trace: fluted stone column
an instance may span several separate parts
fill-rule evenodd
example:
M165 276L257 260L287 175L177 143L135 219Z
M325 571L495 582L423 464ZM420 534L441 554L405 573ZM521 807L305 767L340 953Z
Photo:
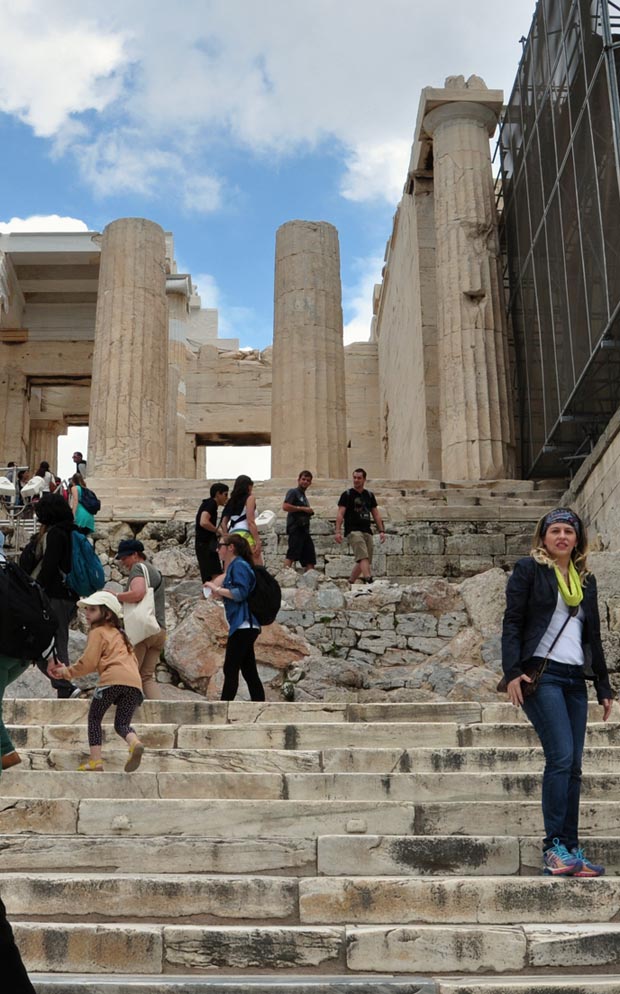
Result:
M0 360L0 462L15 461L18 465L27 463L28 443L30 424L27 377L21 368L6 361L3 354Z
M458 94L453 87L432 91L434 109L424 116L423 129L432 139L433 151L438 319L438 363L440 375L440 409L443 477L449 479L488 479L513 477L515 470L515 450L504 295L501 276L496 207L488 141L496 126L502 103L486 99L483 82L475 78L477 100L467 99L466 83Z
M58 437L65 431L65 425L59 421L40 419L30 419L30 436L28 462L30 468L33 473L43 460L48 461L53 472L57 472Z
M162 227L146 219L128 218L115 221L107 226L103 234L96 318L89 430L89 473L98 476L156 478L165 476L168 338L167 311L165 291L165 239Z
M276 235L272 407L272 477L295 477L305 467L319 477L340 478L347 476L345 378L338 231L330 224L322 222L291 221L280 227Z

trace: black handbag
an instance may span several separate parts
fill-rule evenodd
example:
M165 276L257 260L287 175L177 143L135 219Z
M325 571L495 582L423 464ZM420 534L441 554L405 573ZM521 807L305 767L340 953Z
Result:
M522 673L529 677L531 682L522 681L521 688L522 694L524 698L530 698L537 690L542 676L547 666L550 654L567 625L570 619L576 616L580 606L569 607L569 612L562 625L555 637L544 659L540 659L527 661L522 665ZM507 693L507 680L505 674L497 685L496 690L500 693Z

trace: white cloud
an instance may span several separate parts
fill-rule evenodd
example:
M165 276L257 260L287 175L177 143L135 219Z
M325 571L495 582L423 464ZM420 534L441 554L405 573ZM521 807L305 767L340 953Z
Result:
M14 115L32 127L36 135L47 137L54 135L62 128L70 115L91 110L101 113L121 92L122 80L116 74L124 61L123 36L120 32L109 32L93 20L89 21L78 14L75 19L63 15L63 4L50 5L30 0L5 0L0 6L0 36L2 40L2 58L0 62L0 111Z
M352 151L346 162L346 172L342 180L340 190L343 197L349 200L359 202L371 200L383 199L391 203L397 203L401 197L410 157L411 143L405 140L397 139L377 144L367 142L357 145Z
M14 217L5 222L0 221L0 233L23 232L38 232L83 231L91 230L84 221L71 217L52 214L50 215L33 215L26 218Z
M251 0L179 0L172 21L169 6L140 0L16 0L2 0L0 16L3 58L0 68L0 109L31 125L37 134L53 137L57 149L74 149L86 179L101 196L120 191L173 197L189 210L212 211L222 204L223 188L210 167L211 151L225 144L257 155L282 156L330 140L343 154L342 195L356 201L399 196L421 88L426 85L441 86L447 74L479 72L491 86L510 87L520 53L518 38L527 31L535 0L517 0L503 10L498 31L496 0L436 0L432 9L410 0L362 0L269 0L267 7Z
M360 341L368 341L370 336L370 329L372 317L372 302L374 285L381 282L381 273L383 265L383 258L378 256L355 260L354 267L358 274L358 279L354 286L348 287L343 285L343 307L347 320L345 321L343 337L345 345Z
M220 295L216 280L213 275L206 273L197 273L192 275L192 280L201 299L201 304L202 308L219 308L219 303Z

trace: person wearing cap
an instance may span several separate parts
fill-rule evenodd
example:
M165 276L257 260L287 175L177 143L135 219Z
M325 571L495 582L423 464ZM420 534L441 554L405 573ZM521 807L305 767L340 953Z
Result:
M120 603L138 603L145 597L148 586L153 588L156 618L160 628L159 632L138 643L134 647L142 680L142 688L146 699L160 699L161 695L155 676L155 672L166 637L165 606L165 584L161 573L150 563L146 561L143 543L136 539L125 539L120 542L116 558L128 572L128 579L126 591L117 595Z
M542 517L537 526L530 555L517 561L507 585L502 637L502 662L509 700L513 705L522 707L540 739L545 758L542 792L542 805L545 836L543 843L543 870L544 874L592 877L603 875L604 867L587 859L579 842L579 809L582 759L588 711L587 679L593 680L598 701L603 709L603 720L607 721L611 713L613 694L610 684L601 639L596 580L587 567L587 533L579 516L569 508L556 508ZM527 697L522 688L533 681L523 670L534 665L541 674L537 688Z
M69 667L61 665L54 667L56 676L69 680L97 672L99 676L99 684L91 701L88 717L88 734L90 758L78 767L78 771L97 772L103 771L102 752L102 719L113 703L116 707L114 727L118 735L125 739L129 747L129 754L125 767L125 772L132 772L138 768L145 749L131 725L133 714L143 700L142 683L137 660L132 647L121 625L122 607L117 597L110 591L102 590L80 600L77 605L84 610L90 629L84 653L76 663Z

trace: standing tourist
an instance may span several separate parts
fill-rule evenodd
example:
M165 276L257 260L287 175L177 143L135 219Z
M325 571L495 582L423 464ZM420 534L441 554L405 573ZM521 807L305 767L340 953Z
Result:
M73 513L75 524L77 528L86 534L89 534L95 531L95 520L93 514L86 509L81 502L82 495L82 491L86 486L86 482L79 472L72 476L69 492L69 504Z
M129 745L129 755L124 768L126 772L134 772L141 763L144 747L131 725L134 712L143 701L142 682L136 657L120 622L122 609L118 599L113 593L103 590L79 601L79 606L83 607L90 629L86 646L82 657L71 667L59 666L55 668L57 676L70 680L95 672L99 675L98 686L91 701L88 717L88 734L90 758L77 768L83 772L102 772L102 720L109 708L115 704L114 730Z
M38 582L49 598L58 623L55 639L56 656L60 663L69 666L69 627L76 614L76 596L66 583L66 577L72 567L72 534L74 526L73 515L66 500L59 494L46 494L36 503L35 511L40 527L23 551L20 560L20 566ZM50 679L59 699L79 696L80 690L68 681L54 677L49 663L45 660L38 660L37 665Z
M87 463L83 456L81 452L77 451L73 453L72 458L75 464L76 468L76 472L80 474L85 479L87 472Z
M147 562L142 542L135 539L125 539L120 542L116 558L128 572L128 578L126 591L117 595L119 602L131 604L141 602L146 595L147 586L153 588L156 620L160 627L159 631L133 646L138 663L144 696L148 699L161 699L161 694L155 676L155 672L166 637L165 604L165 583L162 575L152 564Z
M41 489L41 493L53 493L56 488L56 479L50 470L50 464L46 461L42 461L39 466L34 475L35 476L40 478L44 481Z
M361 576L363 583L373 583L371 571L373 548L371 519L375 520L381 543L385 542L385 532L374 494L365 488L367 476L365 469L359 468L353 472L353 487L343 492L339 500L335 529L335 540L337 544L342 544L342 527L344 521L344 535L348 538L350 549L356 561L348 581L352 584Z
M0 644L0 745L1 769L5 770L17 765L22 761L11 739L3 720L2 707L4 695L7 686L19 678L29 665L29 662L4 654ZM3 563L7 562L3 551L5 539L4 533L0 530L0 570Z
M557 508L544 516L536 528L531 555L518 561L508 582L502 639L502 660L508 697L513 705L522 707L540 739L546 761L542 790L542 805L545 835L543 843L543 870L545 874L595 877L604 874L604 867L590 862L579 845L579 810L582 760L588 709L586 678L593 679L598 701L602 705L604 722L610 717L613 697L601 642L596 580L587 568L587 535L581 519L571 509ZM536 689L529 693L527 689L533 682Z
M288 540L288 547L285 560L285 567L292 567L298 560L306 572L314 568L316 564L316 555L313 541L310 534L310 517L314 514L307 497L307 491L312 483L313 475L309 470L304 470L298 475L297 486L288 490L282 506L287 515L286 525Z
M228 500L229 488L225 483L214 483L210 489L210 497L202 501L196 515L195 530L195 549L200 571L202 582L210 580L221 573L221 565L217 550L218 529L217 524L218 509L226 504Z
M226 572L221 584L209 581L204 584L214 597L223 599L229 630L224 665L224 682L221 699L227 701L234 700L238 689L240 671L243 676L253 701L265 701L265 692L257 670L254 644L261 630L258 622L251 612L248 600L256 584L251 549L246 539L237 532L221 537L218 548Z
M223 512L221 524L222 534L238 534L245 538L251 549L254 565L262 565L262 546L256 522L256 500L252 492L254 483L248 475L239 475L235 481L232 492Z

